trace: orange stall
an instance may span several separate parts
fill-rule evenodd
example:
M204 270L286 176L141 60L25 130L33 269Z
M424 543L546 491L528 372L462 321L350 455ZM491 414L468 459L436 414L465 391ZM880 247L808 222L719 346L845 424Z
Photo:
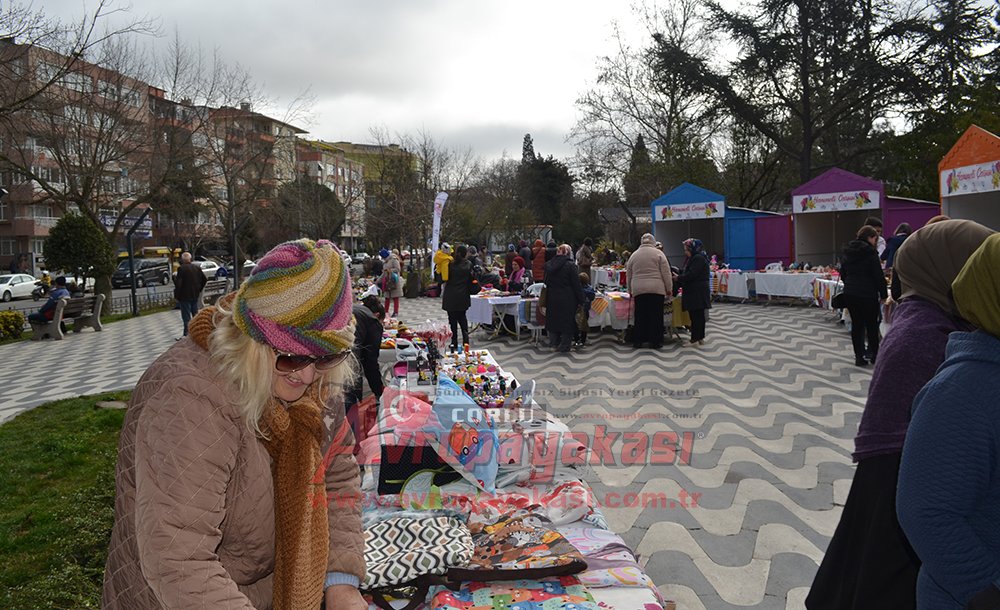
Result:
M971 125L940 162L938 167L942 213L954 219L966 219L978 222L995 230L1000 230L1000 137L975 125Z

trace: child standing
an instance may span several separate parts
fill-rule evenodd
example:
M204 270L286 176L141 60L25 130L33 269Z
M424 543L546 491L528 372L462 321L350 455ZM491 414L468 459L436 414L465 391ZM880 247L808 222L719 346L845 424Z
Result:
M576 318L577 324L577 330L575 340L576 347L585 347L589 328L589 319L590 307L596 296L596 292L590 284L590 278L588 273L580 273L579 276L584 296L584 303L579 306Z

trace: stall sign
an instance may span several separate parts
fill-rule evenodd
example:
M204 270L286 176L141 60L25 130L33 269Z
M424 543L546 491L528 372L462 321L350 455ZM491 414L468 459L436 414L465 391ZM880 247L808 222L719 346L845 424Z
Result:
M986 163L945 170L940 173L940 189L942 197L948 196L988 192L1000 190L1000 161Z
M880 208L880 195L878 191L864 190L803 195L793 195L792 200L794 213L829 212L876 209Z
M655 221L687 220L711 218L723 218L725 209L724 201L719 201L715 202L707 202L661 205L656 206L654 212Z

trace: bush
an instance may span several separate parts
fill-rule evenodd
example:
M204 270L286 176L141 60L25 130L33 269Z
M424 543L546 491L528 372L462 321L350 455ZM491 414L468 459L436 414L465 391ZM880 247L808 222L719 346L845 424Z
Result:
M20 311L10 310L0 312L0 340L13 339L18 339L21 337L26 319L24 315Z

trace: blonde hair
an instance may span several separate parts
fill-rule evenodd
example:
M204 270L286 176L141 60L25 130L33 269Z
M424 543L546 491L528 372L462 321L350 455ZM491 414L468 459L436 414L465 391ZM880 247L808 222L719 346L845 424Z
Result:
M261 437L267 436L261 425L262 418L273 399L274 352L269 346L255 341L243 332L233 321L232 311L217 303L214 318L214 328L208 339L209 351L221 377L230 382L237 390L235 401L248 429ZM343 397L345 387L358 377L357 359L352 353L344 362L327 371L316 371L317 376L309 390L317 384L316 391L318 399L326 406Z

